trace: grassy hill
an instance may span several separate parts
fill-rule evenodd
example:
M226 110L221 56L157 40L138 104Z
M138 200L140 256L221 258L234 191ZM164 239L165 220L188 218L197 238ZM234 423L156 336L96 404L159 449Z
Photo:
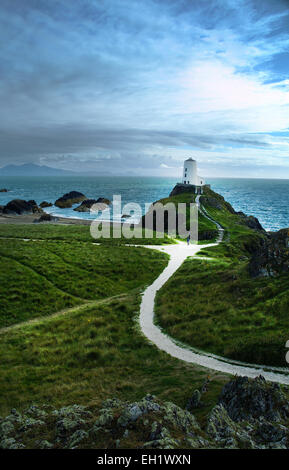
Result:
M201 256L211 257L213 260L188 259L175 274L158 293L156 314L158 323L171 336L191 346L233 359L252 363L283 366L287 366L285 359L285 344L288 338L289 320L288 316L289 298L289 274L282 274L276 277L266 276L251 278L249 267L253 254L265 243L268 236L259 228L256 219L235 212L231 206L219 195L207 188L201 201L207 212L226 229L225 242L217 246L202 250Z
M175 242L165 234L164 237L158 237L156 233L150 230L147 237L145 237L145 232L139 227L134 229L135 238L127 238L123 236L120 238L113 238L113 237L94 239L91 235L89 225L81 225L43 224L22 224L0 224L0 239L11 238L42 240L57 240L65 242L80 241L94 243L108 244L110 246L114 245L135 244L141 245L150 244L170 244ZM112 229L109 233L113 234Z
M73 241L69 243L57 241L38 241L6 240L1 239L0 244L0 261L3 268L0 272L1 289L0 294L0 327L7 326L36 317L53 313L69 307L122 294L147 284L163 270L167 262L166 256L162 253L135 247L115 246L99 246L88 243Z
M115 397L125 400L141 399L145 393L153 393L184 407L194 388L201 388L207 377L207 369L185 364L160 351L143 337L137 323L140 301L140 292L158 276L167 263L167 256L163 253L142 248L124 246L128 240L105 240L100 246L93 244L87 227L48 225L1 225L0 230L1 285L0 320L0 415L15 407L20 410L33 403L61 406L77 403L89 406L99 406L104 399ZM223 385L229 379L225 375L213 372L205 406L199 412L201 418L213 407ZM132 239L131 243L147 243L174 242L167 238L163 240ZM34 240L24 242L22 238Z
M0 414L6 414L11 407L21 410L34 403L56 407L77 404L99 408L104 399L116 397L122 400L139 400L147 393L155 394L161 399L184 407L195 389L200 389L207 384L202 407L193 411L199 422L205 429L208 414L215 405L223 385L230 379L227 375L211 371L209 380L207 369L184 363L159 350L145 339L138 327L140 295L146 285L151 284L168 262L165 254L140 247L126 247L126 243L174 243L170 238L158 239L100 240L100 245L93 244L88 227L49 225L1 225L0 230L1 285L0 334ZM190 345L230 357L251 362L284 365L285 352L284 347L288 329L288 275L252 278L249 272L250 259L267 236L261 229L252 228L256 221L234 211L219 195L207 189L202 201L207 212L225 227L225 244L205 249L198 259L188 259L159 293L157 299L157 320L170 335ZM201 215L199 222L203 232L216 230L213 223ZM173 201L184 201L182 194ZM204 254L214 260L201 259ZM193 195L186 195L188 204Z

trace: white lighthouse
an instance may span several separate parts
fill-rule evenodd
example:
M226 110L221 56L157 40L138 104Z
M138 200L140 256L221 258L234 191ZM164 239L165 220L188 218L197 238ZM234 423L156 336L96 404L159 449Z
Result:
M206 185L205 184L205 179L197 175L197 163L194 159L190 158L184 161L183 175L182 184L186 184L191 185L198 187Z
M170 196L174 196L183 193L188 193L203 194L205 187L210 189L210 185L206 184L203 177L198 176L197 167L197 162L193 158L189 158L184 161L183 174L182 182L176 184L172 191L171 190Z

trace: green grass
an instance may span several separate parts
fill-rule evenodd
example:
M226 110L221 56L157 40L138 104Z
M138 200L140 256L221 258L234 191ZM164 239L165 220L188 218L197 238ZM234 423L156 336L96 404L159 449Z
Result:
M170 238L107 239L95 240L90 236L89 226L47 225L0 225L1 288L0 319L2 326L18 324L1 335L0 356L0 413L6 413L12 406L21 409L31 403L50 403L55 406L77 403L97 407L103 399L115 396L125 400L135 400L150 392L184 407L195 388L200 388L207 376L209 370L181 362L167 355L148 342L140 333L137 321L140 299L139 292L156 278L167 263L166 255L156 251L122 246L127 243L139 244L174 243ZM243 361L285 366L285 343L289 325L287 318L289 281L285 276L274 279L250 279L247 271L248 259L263 235L250 229L222 203L222 210L206 205L208 212L225 227L228 243L204 250L204 254L215 257L213 262L188 259L157 295L157 320L171 336L195 347ZM215 405L219 393L228 376L213 371L208 391L203 400L205 405L194 412L203 426L209 409ZM198 232L215 231L215 225L200 215ZM193 195L180 195L173 198L173 202L191 202ZM58 316L48 316L70 306L70 311ZM4 238L31 238L39 241L4 240ZM44 317L31 324L20 323L37 317ZM101 242L101 246L92 245L93 241ZM116 299L109 298L118 295L124 296Z
M140 300L139 291L152 282L164 268L168 257L163 253L142 248L115 246L113 242L99 246L78 238L85 233L86 227L34 226L0 226L2 236L17 238L33 238L39 241L0 240L1 275L1 327L11 325L9 329L1 333L0 358L0 413L5 414L12 407L22 409L30 403L50 403L57 406L75 403L96 406L104 399L116 396L125 400L135 400L150 392L184 407L194 388L200 388L209 373L206 369L186 364L167 355L149 343L139 331L137 320ZM196 412L202 420L215 403L227 376L212 372L211 382L205 400L205 406ZM122 297L114 299L109 298L120 293Z
M195 193L183 193L177 195L166 198L160 199L162 200L158 201L164 205L168 203L172 203L176 206L181 203L186 203L186 213L187 227L189 230L190 222L190 204L195 201L196 197ZM205 217L199 212L198 217L198 236L199 240L208 240L208 233L211 233L211 237L209 239L213 240L217 237L217 232L216 225Z
M265 235L263 233L253 230L244 224L244 219L237 214L231 212L231 206L226 202L222 196L209 189L205 190L204 198L201 198L201 202L207 213L225 229L225 241L227 242L216 247L209 248L206 252L220 257L233 258L237 259L246 256L250 256ZM205 200L206 197L213 198L219 203L220 209L213 206Z
M244 219L233 212L232 208L221 196L206 188L201 201L208 214L225 228L225 243L204 249L199 255L213 257L214 261L187 260L157 295L157 320L161 327L173 337L191 346L233 359L252 363L281 366L287 366L285 359L285 343L288 339L289 321L288 315L289 299L289 278L285 275L275 278L267 278L251 279L248 272L248 263L265 236L262 232L253 230L244 224Z
M286 350L285 343L288 339L289 323L288 311L289 307L289 279L287 275L276 278L265 278L251 279L248 274L246 261L240 261L221 259L212 262L188 259L160 291L157 297L157 306L156 311L157 321L169 335L187 344L200 349L234 359L252 363L282 366L287 366L285 359Z
M66 243L59 241L39 241L5 240L1 239L0 244L0 258L1 262L0 281L0 327L7 326L36 317L50 314L65 308L82 303L88 300L98 300L117 295L147 284L164 269L168 259L163 253L138 247L113 246L98 246L87 243L73 241Z
M115 300L103 305L93 306L56 317L50 317L31 325L26 325L10 331L1 336L0 353L1 358L0 369L0 413L4 414L12 407L22 409L30 403L48 403L56 406L72 404L99 405L103 399L115 396L125 400L134 400L142 397L147 393L151 393L184 407L194 388L200 388L207 376L208 370L186 364L160 351L146 340L139 331L136 319L139 313L140 297L134 294L120 300ZM229 377L216 373L212 373L209 390L205 397L205 407L197 411L201 420L215 403L222 387ZM151 274L151 280L156 275Z
M0 238L11 238L48 240L77 241L99 243L111 245L136 244L171 244L176 242L167 236L159 238L155 232L151 231L146 239L144 232L141 228L136 228L134 231L135 237L131 238L126 238L123 236L120 238L112 238L114 237L104 238L105 237L94 239L91 235L89 225L83 225L39 224L0 224Z

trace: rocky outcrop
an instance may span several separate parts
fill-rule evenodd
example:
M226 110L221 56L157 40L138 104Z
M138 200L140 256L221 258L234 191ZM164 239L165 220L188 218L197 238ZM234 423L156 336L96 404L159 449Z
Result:
M52 207L53 205L53 204L46 201L44 201L40 203L40 207L43 208Z
M0 419L0 449L39 448L43 449L62 448L74 449L81 448L128 448L132 447L146 449L220 448L261 449L270 448L289 449L288 432L289 403L286 396L278 385L269 383L261 376L255 379L244 377L236 377L225 385L219 398L219 403L214 406L207 416L207 422L201 427L192 413L200 404L201 392L195 390L189 404L190 410L184 410L171 402L162 401L151 395L146 395L142 400L127 402L114 398L105 400L100 409L94 410L83 406L73 405L55 409L49 405L37 406L31 405L21 413L13 409L8 416Z
M187 410L191 411L197 408L201 405L201 393L197 388L193 393L191 397L188 401L186 407Z
M289 413L289 403L285 395L278 384L267 383L264 378L261 376L251 380L247 377L237 377L225 385L221 393L219 400L219 404L214 407L208 417L207 432L212 439L219 445L225 448L258 448L263 449L268 448L285 449L289 447L288 438L289 434L287 424Z
M200 197L200 201L206 208L207 206L220 210L226 210L232 214L236 214L235 210L234 209L231 204L224 199L224 197L217 193L209 189L205 189L205 194L204 194Z
M288 248L289 244L289 229L283 229L277 232L268 233L267 235L259 244L252 255L249 265L249 272L252 277L266 277L270 276L274 277L289 272L289 252Z
M97 200L93 199L85 199L81 204L81 205L74 209L74 211L83 212L88 212L91 210L95 211L99 210L101 211L107 209L108 207L111 203L111 201L105 198L98 198Z
M72 191L70 192L65 194L60 198L55 201L55 205L60 208L71 208L74 204L79 203L86 199L87 199L85 195L77 191Z
M205 194L201 196L200 201L205 207L210 207L219 210L225 210L231 213L231 214L239 216L239 222L244 225L254 230L265 232L259 221L256 217L252 216L248 216L240 211L236 212L230 203L225 200L224 197L216 193L211 190L205 190Z
M3 214L12 215L19 215L26 214L41 213L43 212L41 208L38 206L34 200L27 201L18 199L14 199L4 206L2 210Z
M43 213L39 218L34 220L34 223L52 222L56 222L58 219L58 218L51 215L52 214Z
M196 190L196 186L194 185L187 185L179 183L177 183L171 192L169 196L171 197L174 196L184 193L191 193L192 195L195 194Z
M75 208L74 207L74 211L81 212L89 212L91 209L93 205L97 203L97 200L93 199L85 199L81 204L81 205Z
M136 444L136 448L147 448L172 449L182 447L205 447L211 445L200 435L200 428L192 414L169 402L161 402L152 395L148 395L141 400L130 403L121 401L117 399L109 399L104 402L100 410L93 412L85 407L76 405L55 409L48 405L38 406L31 406L22 413L12 410L10 414L4 418L0 418L0 449L37 448L67 448L71 449L80 448L130 448L132 439Z
M257 218L253 216L247 216L247 215L240 211L235 213L241 217L241 219L242 223L252 229L259 231L265 232L264 228L262 226Z
M9 191L9 190L5 188L1 188L0 191L0 193L5 193Z
M262 417L268 420L275 421L289 417L289 404L285 396L280 387L280 385L268 382L261 376L251 380L247 377L237 377L225 385L221 393L219 400L219 404L223 405L231 419L236 422L244 420L249 421Z
M100 204L110 205L111 203L111 201L110 200L106 198L101 197L99 198L98 198L96 202Z

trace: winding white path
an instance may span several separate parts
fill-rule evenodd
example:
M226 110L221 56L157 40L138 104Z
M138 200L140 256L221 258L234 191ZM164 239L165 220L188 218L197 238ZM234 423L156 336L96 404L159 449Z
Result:
M255 377L261 374L269 381L276 382L289 385L289 381L288 368L279 368L244 364L237 361L233 361L220 357L199 352L195 352L188 348L179 346L173 339L164 334L158 326L154 324L154 311L155 297L157 292L183 263L186 258L194 256L203 248L215 246L222 241L224 232L221 226L214 221L218 227L219 233L219 237L216 243L205 245L188 245L184 242L176 245L160 246L147 245L146 248L155 249L159 250L168 254L170 258L168 265L156 280L144 291L141 304L139 321L141 329L144 335L161 350L176 358L186 362L194 364L225 373L244 376ZM199 196L196 202L199 203ZM205 216L207 215L202 211Z

